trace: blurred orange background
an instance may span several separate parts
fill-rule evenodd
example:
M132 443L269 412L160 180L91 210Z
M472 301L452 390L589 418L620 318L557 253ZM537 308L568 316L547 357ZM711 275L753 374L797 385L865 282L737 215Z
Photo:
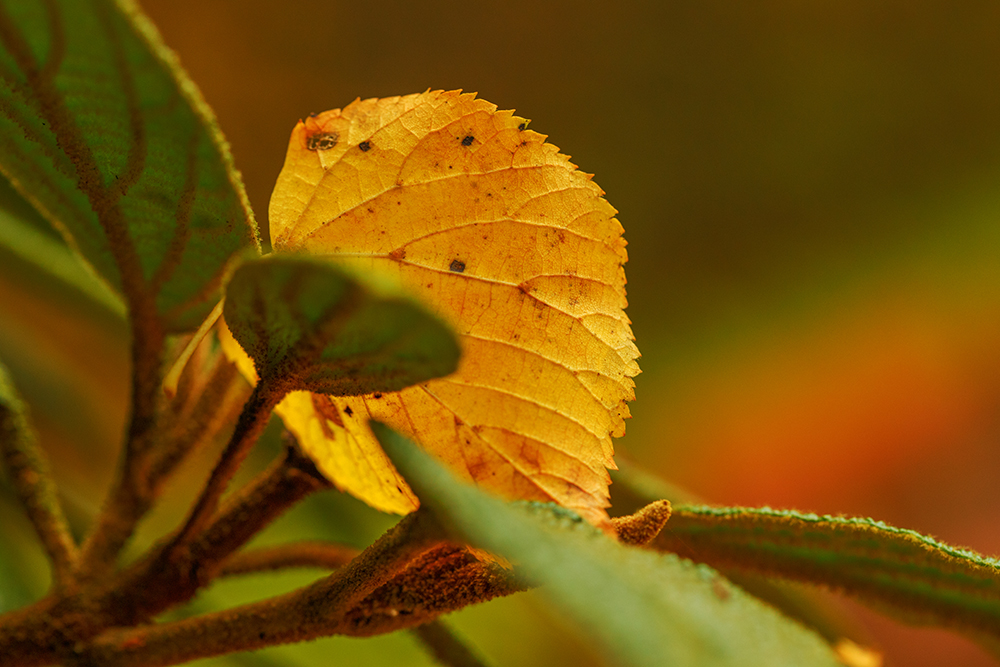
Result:
M802 3L774 0L753 3L565 0L488 2L144 0L144 6L218 115L264 229L267 203L292 125L306 114L346 105L353 99L461 87L528 118L606 190L629 240L629 311L643 359L628 436L617 444L619 453L714 502L871 516L992 555L1000 552L1000 168L1000 4L983 0L958 3L915 1ZM944 631L911 630L867 611L860 613L890 665L995 664L975 645ZM562 664L549 647L537 649L538 664ZM476 636L475 610L464 624Z

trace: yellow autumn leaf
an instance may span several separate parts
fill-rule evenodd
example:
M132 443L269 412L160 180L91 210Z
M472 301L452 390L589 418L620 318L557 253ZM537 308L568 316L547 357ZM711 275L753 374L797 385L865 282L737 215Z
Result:
M613 449L611 437L623 435L639 357L625 312L625 243L615 209L601 197L605 193L540 134L526 129L526 121L468 93L438 91L393 98L358 100L344 108L313 115L295 126L269 208L271 238L275 252L298 251L334 256L355 269L390 273L457 329L464 351L459 370L453 375L393 393L338 398L295 391L277 409L305 449L337 485L379 509L403 513L416 508L417 500L387 459L366 424L369 418L381 421L412 438L461 475L505 497L558 502L598 524L605 524Z

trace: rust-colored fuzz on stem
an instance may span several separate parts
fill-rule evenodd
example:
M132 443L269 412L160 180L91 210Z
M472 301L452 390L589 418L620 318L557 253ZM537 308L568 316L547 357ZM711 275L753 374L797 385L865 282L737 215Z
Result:
M659 534L671 516L671 503L666 500L657 500L647 505L633 514L613 519L612 524L618 535L620 541L624 544L632 546L646 546Z

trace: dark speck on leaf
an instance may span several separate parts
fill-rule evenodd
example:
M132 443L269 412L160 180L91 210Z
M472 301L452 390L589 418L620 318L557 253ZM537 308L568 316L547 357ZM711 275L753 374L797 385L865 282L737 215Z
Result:
M518 125L518 129L519 131L523 131L526 129L527 125L528 124L523 122Z
M349 417L353 415L353 411L348 405L344 410L345 414Z
M319 114L316 112L310 112L309 115L310 118L314 118Z
M382 397L382 393L378 392L377 392L373 394L373 398L378 399L379 399Z
M458 273L463 273L466 267L465 263L457 259L452 261L449 267L450 271Z
M321 133L312 135L307 138L307 149L311 151L323 150L322 151L331 149L336 146L339 136L337 133Z
M360 150L364 152L369 152L367 151L371 150L372 146L370 142L366 140L366 141L361 142L359 145Z
M466 135L461 141L462 145L465 146L469 146L473 143L474 139L475 138L471 135Z

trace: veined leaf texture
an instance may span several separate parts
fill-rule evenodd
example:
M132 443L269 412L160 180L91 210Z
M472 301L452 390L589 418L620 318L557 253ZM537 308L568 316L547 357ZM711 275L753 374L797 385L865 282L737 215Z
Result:
M613 436L622 436L639 356L625 311L625 244L615 210L603 197L604 192L540 134L527 129L527 121L467 93L435 91L408 96L356 101L346 107L314 115L296 124L270 206L270 234L275 252L304 252L332 256L355 270L392 276L449 322L459 334L464 355L457 373L396 392L343 397L294 392L279 407L279 412L321 469L340 487L385 511L408 512L418 502L386 457L366 425L369 417L386 423L415 440L460 475L507 498L558 502L598 524L605 523Z

